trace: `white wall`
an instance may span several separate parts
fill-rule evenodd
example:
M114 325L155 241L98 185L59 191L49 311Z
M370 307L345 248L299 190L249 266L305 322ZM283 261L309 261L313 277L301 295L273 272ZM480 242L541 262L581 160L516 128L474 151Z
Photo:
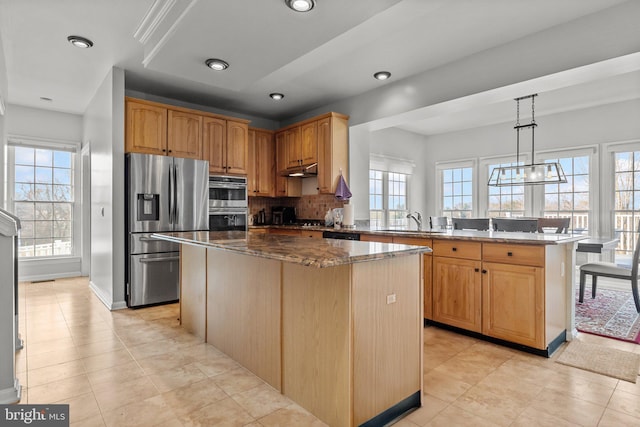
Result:
M0 207L4 208L6 207L5 196L6 171L5 157L6 137L5 125L6 119L4 115L0 112L0 192ZM6 108L8 89L8 84L6 66L2 40L0 37L0 109L4 106Z
M414 163L415 167L412 172L410 180L408 197L410 210L424 213L427 206L425 198L423 197L427 183L426 170L423 166L422 158L425 158L425 152L427 149L425 142L427 137L395 128L392 128L370 133L369 150L371 154L376 154L407 161ZM368 209L366 215L368 219Z
M6 133L8 137L13 136L25 137L29 139L42 139L55 143L56 141L69 142L80 144L82 135L82 116L78 115L11 104L7 106L6 123ZM42 259L20 260L19 269L20 280L26 281L47 280L64 277L72 277L81 275L82 255L81 240L77 238L76 256L55 259ZM74 234L80 234L82 229L79 225L80 219L76 217L73 230ZM75 156L80 156L79 151ZM77 172L74 177L79 177Z
M90 144L91 156L91 288L109 309L117 309L126 307L125 294L125 280L124 177L124 70L115 67L110 70L85 111L84 120L83 141Z

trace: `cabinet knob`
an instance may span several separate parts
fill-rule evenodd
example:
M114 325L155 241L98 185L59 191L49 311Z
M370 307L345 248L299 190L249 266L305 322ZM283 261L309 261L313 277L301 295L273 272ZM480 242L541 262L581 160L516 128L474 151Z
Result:
M481 270L479 268L475 268L474 270L475 272L479 272Z
M482 272L484 274L488 273L487 272L487 270L483 269Z
M454 246L452 249L453 252L456 252L457 250L456 246L455 248Z
M173 152L171 151L173 150L168 150L169 153Z
M163 152L166 152L166 149L162 149Z
M513 253L511 252L507 252L507 256L511 257L512 255L513 257Z

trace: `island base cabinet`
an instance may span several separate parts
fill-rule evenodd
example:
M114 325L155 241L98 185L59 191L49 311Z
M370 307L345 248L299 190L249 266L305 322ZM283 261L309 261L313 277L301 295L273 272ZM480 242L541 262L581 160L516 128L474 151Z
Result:
M421 281L422 255L414 255L372 263L353 264L352 305L353 309L354 411L354 425L358 426L370 420L379 414L412 396L422 388L423 299Z
M320 269L287 263L283 264L283 377L282 392L332 427L359 426L368 422L411 397L417 398L415 406L419 406L422 387L422 294L421 277L422 255L415 255Z
M274 260L216 250L207 250L207 341L267 382L277 390L281 390L281 262Z
M544 269L539 267L513 265L484 262L483 267L483 321L482 334L539 349L546 349L545 334L545 306L544 283Z
M190 245L180 245L180 323L183 328L204 341L206 338L206 297L207 293L206 288L207 283L206 270L201 266L206 265L207 248Z

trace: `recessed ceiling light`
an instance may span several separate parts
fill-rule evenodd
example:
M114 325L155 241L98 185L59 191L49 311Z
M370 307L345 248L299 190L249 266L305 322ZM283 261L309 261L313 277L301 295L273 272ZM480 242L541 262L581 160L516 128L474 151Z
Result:
M385 80L391 77L391 73L387 71L378 71L380 72L376 72L373 76L375 76L373 77L379 80Z
M226 69L230 66L229 65L226 61L220 59L210 58L212 59L207 59L205 62L208 67L216 71L221 71Z
M40 100L50 102L52 101L52 98L46 97L40 97Z
M93 42L90 40L86 38L79 36L71 35L73 36L68 36L67 39L70 43L76 47L81 48L90 48L93 46Z
M284 95L280 93L272 93L269 95L272 99L276 100L280 100L284 98Z
M293 10L299 12L307 12L311 10L315 5L315 0L285 0L286 5Z

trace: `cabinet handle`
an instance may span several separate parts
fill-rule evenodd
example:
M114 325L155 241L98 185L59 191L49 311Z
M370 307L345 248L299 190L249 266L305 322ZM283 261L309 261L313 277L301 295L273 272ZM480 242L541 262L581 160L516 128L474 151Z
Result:
M166 152L166 149L162 149L163 152Z
M513 256L513 253L511 252L507 252L507 254L509 257Z
M475 272L479 272L481 270L479 268L475 268L474 270Z
M487 272L487 270L483 269L482 272L484 274L488 273Z
M453 252L456 252L457 250L456 246L455 248L454 246L452 249Z

